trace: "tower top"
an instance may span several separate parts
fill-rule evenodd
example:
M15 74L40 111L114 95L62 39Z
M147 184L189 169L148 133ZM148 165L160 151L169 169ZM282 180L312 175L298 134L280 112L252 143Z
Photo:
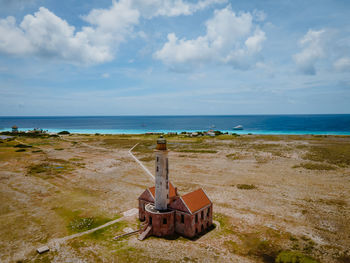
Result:
M166 143L166 139L164 138L162 137L164 136L160 136L157 140L157 144L156 148L157 150L161 150L166 151L167 149Z

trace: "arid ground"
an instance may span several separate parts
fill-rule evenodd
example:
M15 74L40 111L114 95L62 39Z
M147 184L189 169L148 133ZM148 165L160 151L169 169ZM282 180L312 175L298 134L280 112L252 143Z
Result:
M294 136L222 135L215 138L192 138L177 136L167 137L169 149L170 179L182 195L201 186L211 199L214 207L215 229L193 240L177 237L170 239L150 238L140 242L135 234L115 241L111 238L125 232L125 228L137 229L140 224L136 217L129 217L113 225L90 234L70 240L40 255L34 250L54 239L90 229L122 216L123 212L138 206L137 199L144 189L153 185L152 180L129 155L128 150L139 142L133 152L153 173L154 167L154 151L156 136L148 135L68 135L59 137L43 137L33 138L21 136L0 140L0 262L292 262L293 258L303 262L350 262L350 136Z

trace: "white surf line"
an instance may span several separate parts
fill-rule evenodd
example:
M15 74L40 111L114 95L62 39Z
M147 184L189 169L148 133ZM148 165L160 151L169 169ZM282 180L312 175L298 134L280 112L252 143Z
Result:
M139 143L135 144L129 151L129 153L134 159L145 171L152 179L156 179L155 178L151 172L135 157L132 152L132 151Z

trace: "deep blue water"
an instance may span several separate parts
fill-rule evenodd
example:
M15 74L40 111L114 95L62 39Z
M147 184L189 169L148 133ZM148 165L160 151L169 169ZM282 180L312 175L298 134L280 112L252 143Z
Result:
M184 131L202 131L210 129L240 133L269 134L346 134L350 135L350 114L344 114L340 115L247 115L225 116L100 116L68 117L0 117L0 130L9 130L13 125L17 125L21 131L34 128L40 128L54 132L65 130L81 133L107 133L111 134L124 133L166 132L173 131L179 132ZM233 131L233 127L238 125L243 125L245 130L239 131Z

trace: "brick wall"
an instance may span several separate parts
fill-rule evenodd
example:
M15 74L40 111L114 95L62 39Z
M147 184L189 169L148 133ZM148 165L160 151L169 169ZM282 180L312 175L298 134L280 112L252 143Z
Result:
M174 223L175 216L175 211L172 211L164 213L152 213L146 210L145 212L146 222L147 225L152 225L152 235L161 237L162 236L169 236L174 234L175 230Z

